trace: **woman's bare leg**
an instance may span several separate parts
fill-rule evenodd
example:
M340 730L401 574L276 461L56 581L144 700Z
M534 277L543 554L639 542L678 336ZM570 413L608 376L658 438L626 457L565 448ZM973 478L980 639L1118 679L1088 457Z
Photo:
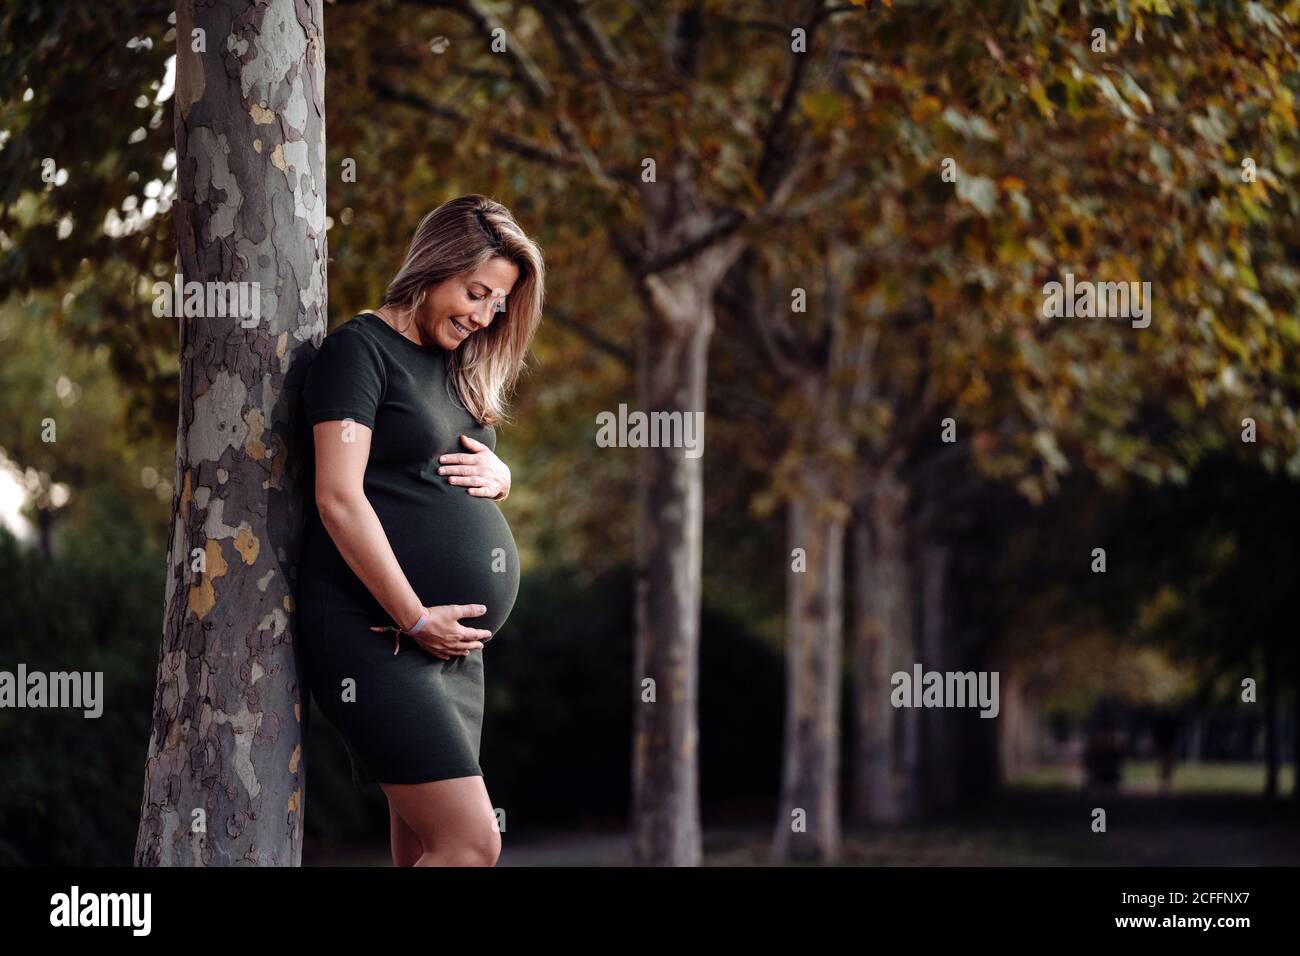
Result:
M394 866L401 867L413 867L425 850L419 836L403 819L389 800L391 850Z
M500 853L501 841L494 812L482 776L473 775L417 784L380 784L391 806L417 836L423 847L422 855L415 861L414 866L495 866Z

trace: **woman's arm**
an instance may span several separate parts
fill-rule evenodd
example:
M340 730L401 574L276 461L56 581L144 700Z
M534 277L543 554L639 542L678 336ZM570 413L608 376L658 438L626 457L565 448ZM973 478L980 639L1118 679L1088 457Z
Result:
M401 568L376 512L364 494L363 480L371 446L372 429L359 422L321 421L313 426L316 471L315 488L316 501L322 522L346 562L398 626L408 630L418 622L425 608ZM346 433L352 440L343 440Z

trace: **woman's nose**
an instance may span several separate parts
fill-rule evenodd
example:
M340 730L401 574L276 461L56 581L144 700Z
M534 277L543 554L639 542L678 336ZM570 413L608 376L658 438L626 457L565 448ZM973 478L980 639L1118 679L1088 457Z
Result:
M492 320L498 311L504 311L504 300L488 297L475 312L475 318L481 326L487 326Z

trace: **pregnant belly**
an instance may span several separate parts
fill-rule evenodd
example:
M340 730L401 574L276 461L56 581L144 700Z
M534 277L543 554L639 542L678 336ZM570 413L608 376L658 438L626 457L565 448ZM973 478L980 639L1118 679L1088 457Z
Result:
M505 623L515 603L519 586L519 566L515 541L503 513L494 502L460 493L464 498L453 495L438 496L433 503L418 507L376 508L403 571L425 606L478 603L487 607L486 615L461 619L465 626L496 631Z

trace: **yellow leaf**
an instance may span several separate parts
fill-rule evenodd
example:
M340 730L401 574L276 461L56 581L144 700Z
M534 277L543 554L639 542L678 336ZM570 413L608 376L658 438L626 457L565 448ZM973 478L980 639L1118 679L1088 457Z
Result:
M1044 117L1050 120L1054 115L1054 107L1047 95L1045 89L1040 81L1036 77L1031 83L1029 89L1029 94L1031 99Z

